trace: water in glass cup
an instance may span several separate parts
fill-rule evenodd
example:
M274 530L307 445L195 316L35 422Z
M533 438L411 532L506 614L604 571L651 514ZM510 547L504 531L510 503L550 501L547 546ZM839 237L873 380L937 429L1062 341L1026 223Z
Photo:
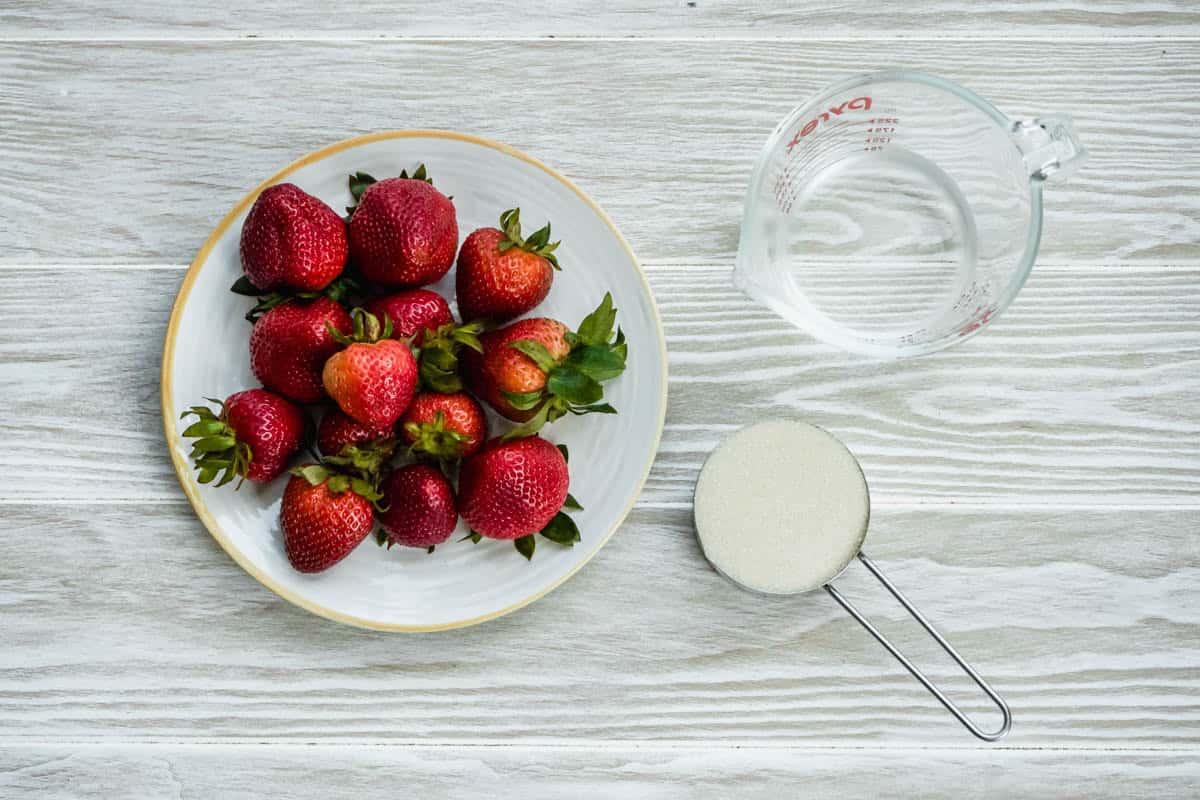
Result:
M1083 154L1066 119L1058 118L1013 122L964 88L918 73L881 73L853 79L828 90L796 111L776 129L756 167L747 200L736 274L737 285L788 319L822 339L851 350L884 357L911 355L950 346L979 330L1012 301L1032 266L1041 232L1041 182Z

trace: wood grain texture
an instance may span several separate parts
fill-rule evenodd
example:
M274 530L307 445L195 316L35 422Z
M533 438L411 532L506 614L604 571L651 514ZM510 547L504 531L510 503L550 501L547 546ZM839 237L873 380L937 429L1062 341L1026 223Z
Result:
M294 3L272 0L236 9L212 0L156 3L134 6L114 0L103 2L9 0L0 11L0 28L6 37L204 38L226 36L311 38L325 36L479 36L483 37L612 36L670 36L775 38L825 36L925 36L935 28L954 35L988 37L1091 35L1141 36L1194 35L1200 28L1200 13L1186 1L1106 0L1084 4L1062 0L1026 4L1011 2L980 6L961 0L947 0L918 4L849 0L820 4L790 4L759 0L732 2L728 0L617 0L600 4L574 0L529 6L521 3L474 0L456 3L451 14L445 6L412 0L368 0L336 9L317 2Z
M0 504L0 798L321 796L522 797L1195 797L1200 790L1200 422L1200 129L1193 124L1200 59L1200 7L1180 0L881 3L784 4L762 0L523 4L466 0L451 10L413 0L365 0L331 14L324 5L267 0L233 11L210 0L156 3L7 0L0 12ZM535 605L481 627L420 636L389 635L341 627L289 606L240 570L206 533L182 497L162 447L157 383L162 335L181 272L215 222L254 184L302 153L358 133L409 126L463 130L511 143L570 175L613 216L645 263L663 312L671 358L670 408L662 448L641 501L613 541L578 575ZM886 66L925 69L966 84L1015 117L1067 112L1092 155L1076 174L1048 186L1041 264L1011 310L984 334L952 351L894 364L866 361L813 342L729 286L746 180L770 129L809 94L844 76ZM1011 702L1014 733L997 747L976 743L824 593L767 601L736 590L704 564L690 526L690 492L701 460L725 433L768 414L796 414L836 431L864 461L876 506L867 551ZM991 709L858 567L838 584L987 726Z
M648 272L664 316L670 359L669 409L664 439L642 501L654 506L686 506L702 460L724 434L766 415L799 415L837 432L863 461L876 503L946 502L1031 503L1180 503L1194 505L1200 485L1200 407L1193 401L1200 386L1200 272L1192 270L1039 270L1007 314L980 336L951 351L891 364L855 357L816 342L734 290L725 268L662 267ZM158 388L161 341L181 270L74 270L0 270L0 399L8 413L0 418L0 461L7 500L177 500L182 496L163 447ZM88 309L56 318L53 336L39 335L47 312L30 297L58 297L67 309Z
M824 593L769 600L738 590L707 567L694 540L689 511L640 509L586 568L540 602L484 626L426 635L381 634L339 626L288 605L244 574L206 533L186 505L86 507L0 506L0 631L0 745L34 741L366 742L584 745L593 740L789 746L970 747L975 742ZM876 509L867 550L1008 700L1015 725L1003 747L1200 747L1200 550L1193 511L884 509ZM854 567L837 584L987 725L996 714L862 569Z
M729 264L736 249L743 196L753 162L771 129L797 104L832 81L886 65L929 69L971 87L1014 116L1054 112L1072 114L1091 157L1075 174L1047 186L1042 263L1185 263L1200 257L1200 173L1195 169L1194 79L1200 69L1200 41L1061 41L1052 50L1038 41L915 41L889 48L872 41L747 42L606 40L602 41L291 42L283 41L94 43L62 42L0 44L0 149L1 263L186 263L217 220L252 186L297 156L353 134L404 127L450 128L488 136L524 149L574 178L609 212L647 262Z
M907 751L614 747L505 748L356 746L351 747L111 746L59 746L24 747L0 750L0 797L57 799L190 798L320 797L335 800L402 793L423 798L521 797L530 800L613 798L778 800L781 796L886 798L911 796L957 800L966 794L996 798L1171 798L1195 796L1198 776L1196 752L1041 752L930 750Z

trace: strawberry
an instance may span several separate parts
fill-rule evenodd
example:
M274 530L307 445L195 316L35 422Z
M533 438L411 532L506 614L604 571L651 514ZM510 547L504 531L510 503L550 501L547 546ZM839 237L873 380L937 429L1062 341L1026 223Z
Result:
M433 392L418 392L401 420L402 437L411 445L410 451L416 455L430 456L446 465L472 455L481 448L487 436L487 423L485 414L477 402L466 393L445 394Z
M527 238L522 237L518 208L506 210L500 217L500 228L481 228L471 233L463 243L457 260L456 290L459 309L464 319L510 320L532 309L544 300L550 290L555 270L560 269L554 251L560 243L550 241L550 224L546 225Z
M418 372L416 362L407 344L391 338L392 329L391 320L386 317L382 326L377 316L356 308L353 313L354 333L349 337L331 328L330 333L347 348L329 357L324 366L322 378L325 389L345 413L359 422L371 426L392 426L407 409L415 391Z
M254 325L250 339L250 355L252 371L263 385L297 402L310 403L320 400L325 394L322 384L322 370L327 359L342 347L331 331L349 333L352 329L352 319L338 303L328 298L319 298L309 303L289 302L267 311Z
M382 475L394 456L398 443L391 425L371 425L358 422L338 409L332 409L324 415L317 431L317 443L325 464L337 466L348 475L364 478L372 485L378 485Z
M374 299L367 303L365 309L382 320L386 316L391 319L394 327L394 337L400 339L412 338L413 344L419 347L424 341L427 330L435 330L444 325L453 323L454 319L447 301L437 293L429 290L415 289Z
M379 500L379 494L363 480L335 473L324 465L308 464L294 469L283 495L280 511L280 520L286 554L293 567L300 572L313 573L324 571L339 562L367 537L374 525L373 502Z
M620 328L613 334L616 313L610 294L606 294L600 306L583 320L577 332L571 332L560 322L546 318L524 319L481 336L482 352L464 351L465 380L473 392L505 417L525 424L511 432L508 437L528 435L568 413L615 413L613 406L601 402L603 394L602 382L618 376L625 368L627 346Z
M229 483L235 476L259 483L269 482L282 473L291 457L301 446L305 423L303 411L281 396L263 389L252 389L231 394L224 402L213 400L219 407L219 414L204 406L193 406L181 416L195 415L198 420L184 430L183 436L195 438L191 455L195 462L199 483L210 483L220 474L219 486Z
M348 256L348 242L345 223L337 213L323 202L289 182L269 187L260 193L243 223L240 241L240 257L243 270L252 285L261 290L284 288L312 291L322 290L343 272Z
M581 539L575 523L560 509L580 507L568 493L569 478L566 451L535 435L506 442L497 438L489 441L481 451L463 463L459 478L458 511L472 529L472 538L483 536L496 539L515 540L518 550L527 558L531 558L534 548L533 534L539 532L556 542L569 546Z
M325 456L339 456L347 446L365 445L393 437L394 433L391 425L371 425L358 422L340 410L334 409L326 413L322 419L317 432L317 443L320 453Z
M382 485L383 501L387 509L379 518L382 527L386 534L389 547L395 544L413 547L424 547L430 549L448 539L456 526L458 517L452 487L445 476L435 468L422 464L410 464L391 473Z
M404 176L377 181L362 173L350 177L351 190L359 204L352 209L349 225L350 252L362 275L370 282L394 286L420 286L435 282L445 275L453 263L458 243L458 231L454 204L427 181L422 165L412 179Z

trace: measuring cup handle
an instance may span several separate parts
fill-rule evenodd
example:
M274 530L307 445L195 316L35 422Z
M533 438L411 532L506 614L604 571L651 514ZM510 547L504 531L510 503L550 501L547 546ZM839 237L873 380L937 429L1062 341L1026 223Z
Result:
M880 631L847 599L830 583L824 587L834 599L850 614L881 644L976 737L986 741L995 741L1007 734L1011 726L1011 713L1006 703L979 674L883 574L867 556L860 552L858 558L872 574L973 680L1001 711L1003 719L1002 724L997 730L991 732L983 731Z

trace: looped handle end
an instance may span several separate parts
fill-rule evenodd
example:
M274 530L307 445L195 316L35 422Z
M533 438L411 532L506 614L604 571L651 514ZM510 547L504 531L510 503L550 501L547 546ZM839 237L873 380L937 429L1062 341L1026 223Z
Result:
M995 691L933 626L883 574L865 554L859 553L858 558L863 564L888 591L972 679L975 683L1002 712L1002 725L994 731L985 731L981 729L843 595L831 583L824 586L830 595L882 645L932 694L976 737L985 741L994 742L1006 735L1011 727L1011 712L1006 703Z

